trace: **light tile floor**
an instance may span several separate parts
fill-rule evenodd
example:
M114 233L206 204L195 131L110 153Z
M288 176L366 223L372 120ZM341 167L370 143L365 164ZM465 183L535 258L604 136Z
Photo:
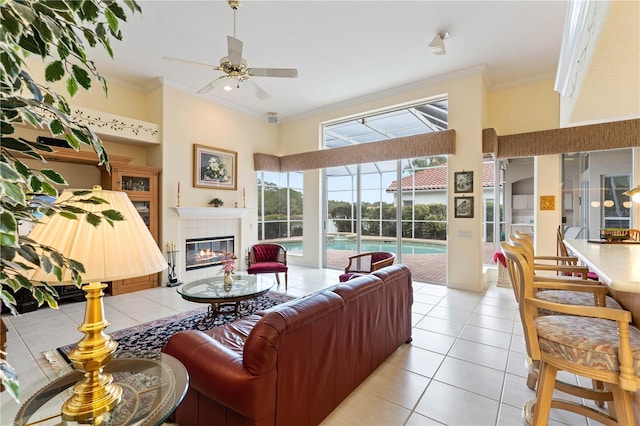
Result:
M521 406L535 394L526 387L525 352L521 328L511 289L491 286L482 294L451 289L444 286L414 282L413 342L400 348L324 420L323 425L521 425ZM84 303L62 304L59 310L44 308L16 317L3 315L9 329L8 340L9 361L19 372L23 400L40 388L54 373L41 352L79 340L82 334L76 329L83 319ZM196 308L197 304L182 300L174 289L163 287L129 294L104 297L105 315L111 323L106 332L113 331ZM292 266L290 270L288 295L298 297L336 283L340 271ZM2 393L0 425L11 425L19 406ZM550 424L591 425L585 418L561 412L553 412ZM575 377L563 375L564 380L577 381Z

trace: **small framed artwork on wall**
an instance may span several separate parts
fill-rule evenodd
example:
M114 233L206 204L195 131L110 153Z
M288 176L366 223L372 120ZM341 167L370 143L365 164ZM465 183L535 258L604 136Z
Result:
M463 171L461 172L454 172L454 193L473 193L473 171Z
M474 218L474 197L454 197L454 214L455 218Z
M542 195L544 196L540 196L540 210L555 210L555 196L551 195Z
M237 190L237 152L195 144L193 148L194 157L193 184L194 187L216 189Z

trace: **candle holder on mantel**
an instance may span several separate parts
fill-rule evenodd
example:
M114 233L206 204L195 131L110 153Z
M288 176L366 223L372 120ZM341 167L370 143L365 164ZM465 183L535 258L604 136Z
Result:
M176 207L181 207L181 199L180 192L178 192L177 195L177 203Z

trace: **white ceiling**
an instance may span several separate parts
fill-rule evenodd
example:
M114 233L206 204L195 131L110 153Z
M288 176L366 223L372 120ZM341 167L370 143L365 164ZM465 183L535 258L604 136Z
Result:
M246 90L227 92L217 89L205 98L260 116L276 111L281 121L352 101L415 86L432 78L459 75L467 70L485 66L489 89L503 88L554 77L561 45L567 1L242 1L236 16L236 37L244 42L243 56L251 67L297 68L300 76L294 79L256 77L255 82L272 96L267 100L259 100ZM202 1L157 1L141 0L142 14L133 15L123 27L124 42L114 42L115 60L110 61L103 52L94 52L99 71L113 82L126 83L147 91L157 86L159 77L167 84L194 92L221 75L220 71L162 60L168 56L216 65L227 54L226 35L233 35L233 13L226 0ZM428 45L436 33L445 30L452 35L445 41L447 55L433 56Z

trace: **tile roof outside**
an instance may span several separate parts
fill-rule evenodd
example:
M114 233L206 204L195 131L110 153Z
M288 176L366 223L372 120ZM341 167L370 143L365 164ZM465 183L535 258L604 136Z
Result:
M403 191L412 191L439 190L446 189L448 185L447 172L447 165L441 165L424 169L417 172L413 175L405 176L401 181ZM493 188L494 184L494 161L489 162L483 162L482 185L483 188ZM386 190L386 192L397 192L397 181L393 181ZM503 170L501 168L500 173L500 183L504 180ZM415 175L415 186L413 179Z

